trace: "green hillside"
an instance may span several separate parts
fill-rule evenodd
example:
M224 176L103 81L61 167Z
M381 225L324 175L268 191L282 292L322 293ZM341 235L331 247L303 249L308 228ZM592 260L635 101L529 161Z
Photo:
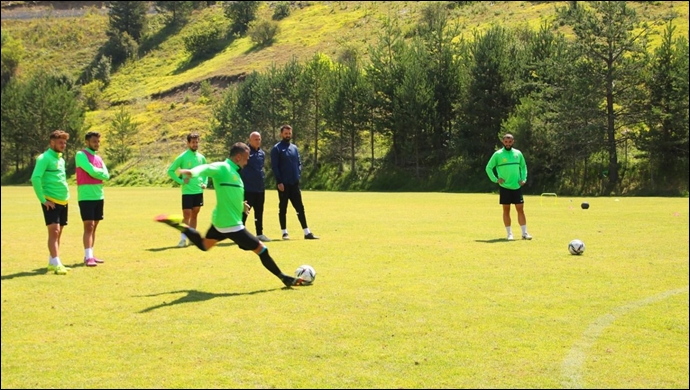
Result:
M216 23L228 23L219 4L195 12L185 26L177 30L166 28L161 15L150 15L148 29L140 47L140 57L119 67L112 75L110 84L104 89L99 109L87 113L86 122L91 128L104 134L103 143L107 147L109 121L122 105L128 108L139 125L139 159L127 167L139 165L152 157L158 157L164 165L169 157L185 148L181 137L191 131L207 133L211 106L206 99L199 100L199 83L209 80L218 97L227 84L254 70L263 71L273 64L282 65L294 56L301 62L319 51L336 60L342 53L356 51L363 59L367 57L366 49L376 38L384 17L398 15L405 29L411 29L420 16L425 2L357 2L353 1L333 2L292 2L291 14L279 22L280 30L273 45L256 49L248 36L235 39L213 57L205 61L190 62L190 55L184 50L183 37L195 26L212 20ZM77 78L94 58L99 48L106 40L107 15L93 7L81 17L64 18L51 15L29 20L2 19L2 29L21 41L25 49L25 55L20 65L19 78L28 75L37 69L51 67ZM450 19L461 27L461 38L470 39L475 31L481 31L495 23L505 26L529 26L534 28L553 19L556 7L567 6L567 2L498 2L477 2L455 8ZM674 16L678 31L688 36L688 2L661 1L657 2L629 2L643 20L658 24L656 31L662 31L661 22ZM271 19L273 2L263 2L259 12L259 19ZM652 36L651 46L658 44L660 36Z

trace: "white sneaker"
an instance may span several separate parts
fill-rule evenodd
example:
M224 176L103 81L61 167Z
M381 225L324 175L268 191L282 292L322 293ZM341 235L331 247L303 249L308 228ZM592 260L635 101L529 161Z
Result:
M510 233L507 237L508 242L509 241L513 241L514 239L513 235L511 234Z
M265 235L264 234L260 234L262 235L257 236L258 239L263 242L271 242L272 240Z
M532 236L527 233L526 233L522 235L522 239L525 240L531 240L532 238Z
M183 248L187 246L187 240L185 239L181 240L180 241L177 245L177 247L182 248Z

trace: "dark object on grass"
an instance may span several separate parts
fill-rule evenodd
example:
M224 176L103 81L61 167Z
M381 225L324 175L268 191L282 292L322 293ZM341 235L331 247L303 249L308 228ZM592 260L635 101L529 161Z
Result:
M581 205L581 208L584 209L589 209L589 203L585 202L584 201Z

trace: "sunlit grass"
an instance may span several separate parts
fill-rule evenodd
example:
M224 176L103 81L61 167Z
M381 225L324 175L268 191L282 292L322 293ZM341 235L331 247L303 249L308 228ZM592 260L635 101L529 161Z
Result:
M2 388L175 388L558 388L570 383L582 388L682 388L688 384L688 199L652 198L526 198L526 210L532 241L505 242L497 194L303 192L310 229L322 239L304 241L293 209L287 214L291 241L274 240L266 245L279 266L287 273L304 263L318 270L314 286L288 290L260 264L257 256L225 241L209 252L175 248L180 233L151 219L159 213L179 213L180 189L106 187L105 219L99 227L95 253L107 262L93 269L82 266L81 224L74 186L61 248L62 261L75 267L66 277L45 273L47 234L31 187L2 187ZM275 240L279 237L276 190L267 191L264 233ZM199 228L206 232L215 202L214 192L208 189L199 219ZM582 239L588 246L583 256L568 255L567 244L573 237ZM600 326L590 348L578 348L590 328L605 319L610 322ZM572 364L566 359L574 350L583 352ZM587 211L578 206L585 199L592 206Z

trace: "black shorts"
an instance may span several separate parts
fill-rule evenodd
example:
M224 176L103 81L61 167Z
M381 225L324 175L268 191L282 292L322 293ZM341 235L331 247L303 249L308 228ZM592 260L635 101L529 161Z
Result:
M55 208L48 210L42 203L41 206L42 209L46 226L53 224L59 224L60 226L64 226L68 224L68 205L55 204Z
M103 220L104 212L104 200L91 200L89 201L78 201L79 205L81 217L82 221L98 221Z
M182 195L182 209L192 209L196 207L200 207L203 206L204 197L203 199L203 193L199 193L201 194L196 194Z
M503 187L499 187L500 189L500 194L499 203L503 205L510 204L523 204L524 202L522 193L521 188L515 190L507 189Z
M213 240L221 241L227 238L236 243L240 249L247 251L252 251L259 247L261 244L257 237L251 234L246 228L236 232L226 233L219 232L212 224L205 237Z

